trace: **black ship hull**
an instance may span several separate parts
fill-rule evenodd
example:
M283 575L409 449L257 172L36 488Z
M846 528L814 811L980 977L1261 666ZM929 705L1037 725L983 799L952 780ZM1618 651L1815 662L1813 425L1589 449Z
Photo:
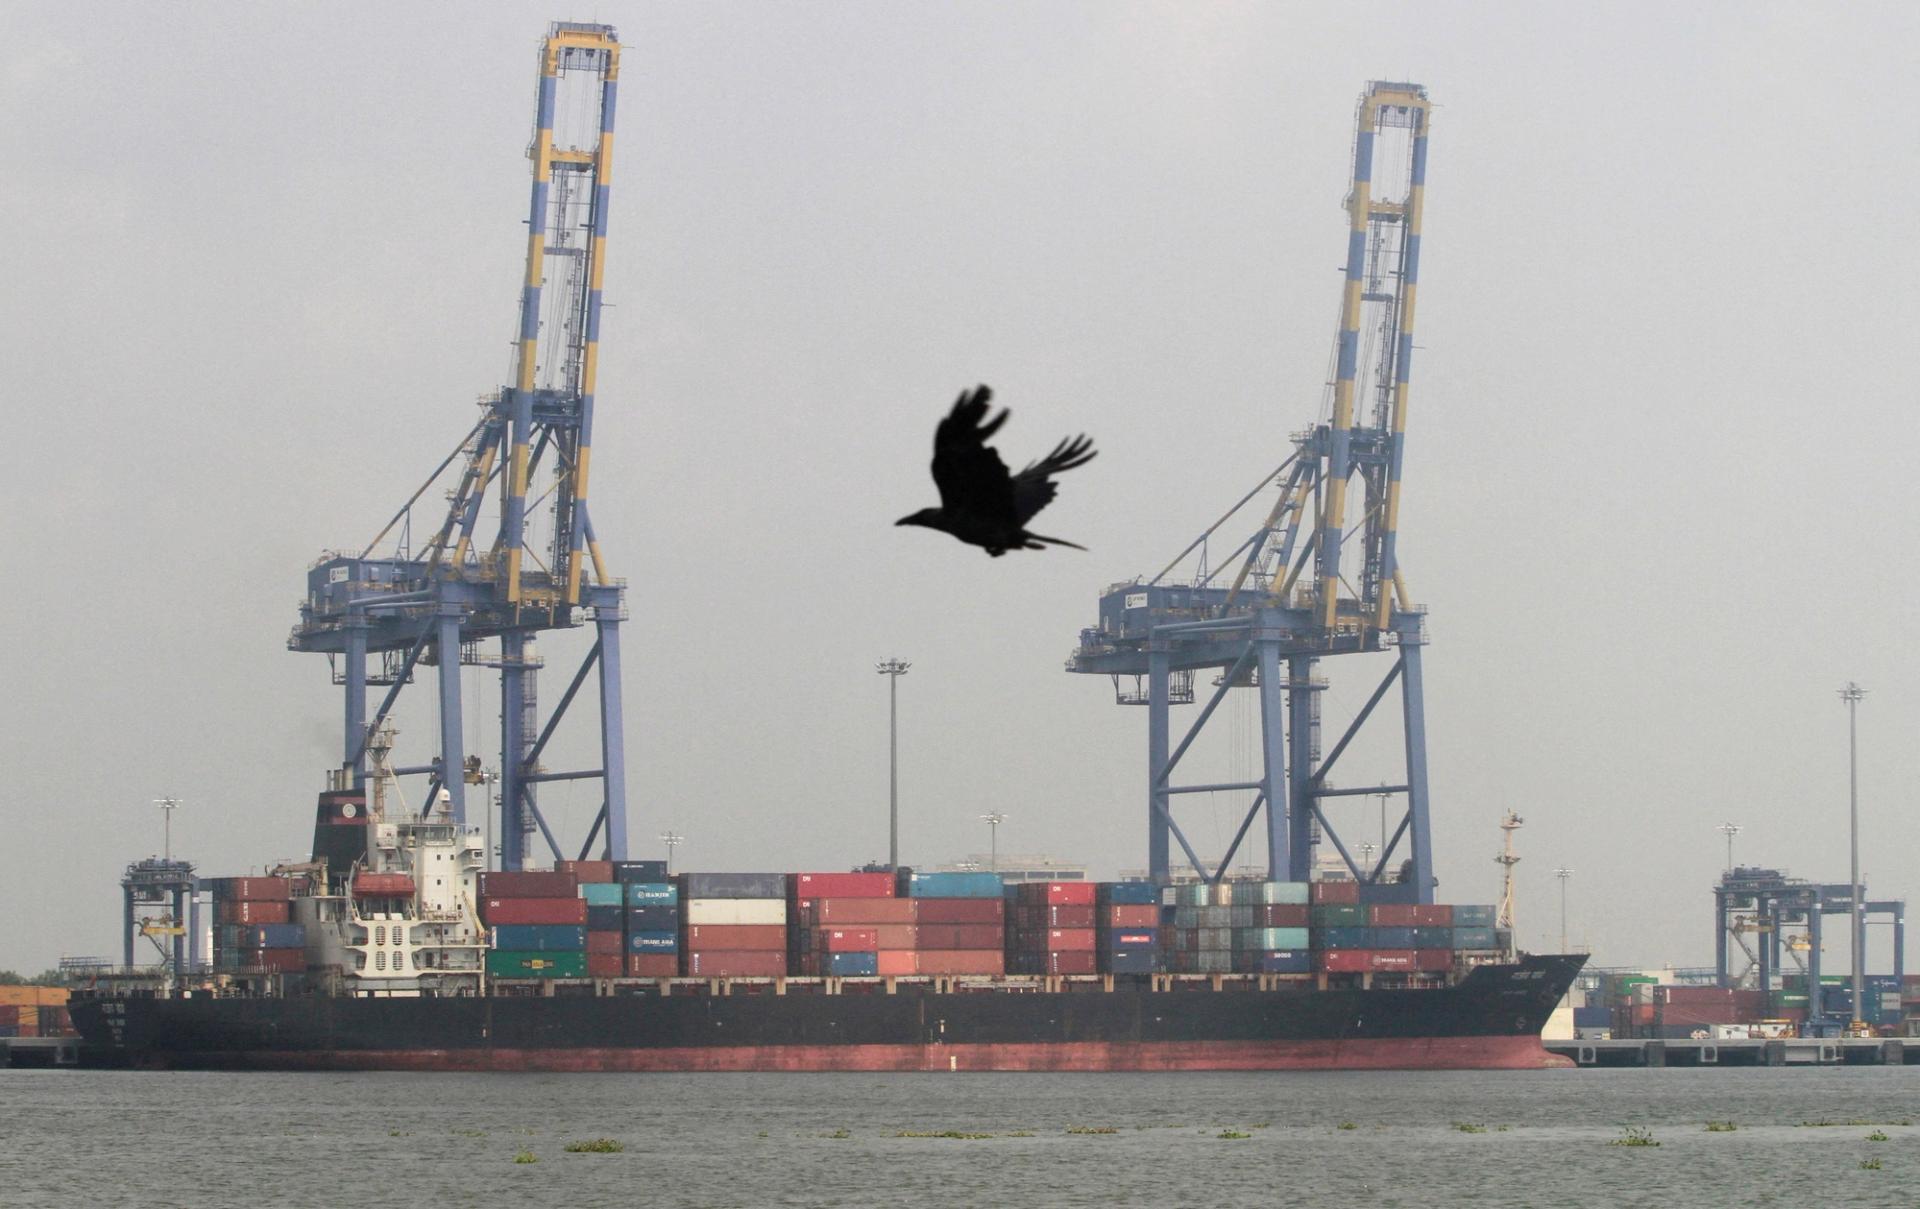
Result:
M1541 956L1473 970L1452 987L1428 989L1255 990L1197 982L1191 990L1072 983L1059 990L961 989L938 993L919 983L835 995L796 983L779 995L768 985L710 993L519 996L452 998L94 998L76 1002L72 1017L99 1059L139 1067L169 1069L599 1071L958 1070L1025 1071L1540 1068L1567 1064L1541 1046L1540 1030L1585 960L1578 956Z

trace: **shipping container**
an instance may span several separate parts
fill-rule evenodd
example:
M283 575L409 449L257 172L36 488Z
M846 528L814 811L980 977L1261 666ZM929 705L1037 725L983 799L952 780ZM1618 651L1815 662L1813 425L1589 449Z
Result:
M905 898L1002 898L1003 884L998 874L990 872L939 872L904 875L898 888Z
M989 924L929 924L923 923L916 925L915 948L936 950L987 949L999 950L1004 947L1005 933L1000 926Z
M510 898L541 899L574 898L577 892L577 882L572 874L558 871L482 871L479 875L479 896L486 899L505 899Z
M582 882L579 886L579 895L591 906L605 906L618 908L626 905L628 898L628 886L623 883L607 882Z
M1454 929L1449 927L1431 926L1417 926L1411 929L1413 947L1417 949L1450 949L1454 947Z
M666 883L669 879L666 861L644 860L614 862L614 880L624 883Z
M1455 927L1454 908L1449 904L1415 904L1412 908L1413 913L1412 926L1419 927Z
M1124 882L1099 883L1097 901L1101 903L1116 906L1159 906L1160 898L1157 886L1151 881L1122 881Z
M555 862L555 871L569 873L574 876L578 884L612 883L616 881L616 871L613 861L583 860L567 861L563 860Z
M542 952L489 950L486 957L487 975L497 978L578 978L587 976L586 957L585 952Z
M914 953L914 972L921 975L966 976L1003 975L1006 971L1006 957L999 949L921 949ZM1090 953L1079 956L1092 957Z
M1184 883L1179 885L1168 887L1162 901L1170 905L1183 906L1204 906L1210 903L1211 886L1206 883Z
M907 924L877 924L872 926L878 941L878 947L884 950L891 949L911 950L919 946L917 925Z
M819 898L812 901L807 922L833 926L910 925L916 920L918 900L870 898Z
M217 923L235 925L286 923L290 916L290 903L284 900L274 901L246 900L223 900L218 903L214 914Z
M1303 882L1259 882L1255 883L1234 883L1233 902L1257 905L1308 905L1311 900L1310 884Z
M839 951L824 954L823 972L828 976L841 977L860 977L875 976L878 972L877 952L871 951Z
M1028 975L1081 975L1098 973L1095 951L1083 951L1017 952L1006 957L1006 968L1008 973Z
M1311 883L1310 902L1316 905L1358 905L1360 901L1359 883L1347 881L1319 881Z
M1366 927L1366 908L1356 904L1321 904L1313 906L1310 918L1311 926L1318 928L1343 927Z
M1159 922L1160 907L1153 905L1112 905L1104 908L1100 922L1103 927L1116 928L1156 927Z
M1278 951L1249 951L1235 955L1235 971L1245 973L1290 974L1304 974L1313 972L1313 954L1305 949Z
M728 950L715 951L687 950L682 953L683 969L688 976L711 977L784 977L787 972L787 953L782 948L776 951Z
M883 949L876 954L877 962L877 973L883 976L909 976L918 973L917 953L911 949Z
M587 904L579 898L493 897L482 900L481 919L490 925L509 924L572 924L584 926L586 921Z
M1415 923L1416 904L1377 904L1365 908L1368 926L1377 927L1412 927Z
M1233 945L1235 949L1251 951L1305 950L1309 948L1309 928L1247 928L1235 930Z
M1314 952L1315 969L1329 972L1400 972L1416 970L1416 953L1411 950L1328 949Z
M677 930L680 922L680 914L677 904L630 906L624 912L624 928L630 931L663 930Z
M1235 956L1230 949L1215 950L1175 950L1168 955L1169 970L1178 973L1232 973Z
M1097 948L1097 930L1090 928L1076 929L1047 929L1044 942L1035 942L1033 948L1051 952L1086 951L1091 952Z
M1490 927L1464 927L1456 926L1453 930L1452 948L1464 950L1491 950L1499 947L1494 929Z
M413 877L404 873L361 871L354 876L352 882L352 895L356 898L413 898L417 890Z
M1421 972L1434 973L1441 973L1451 970L1454 960L1453 951L1447 948L1420 948L1415 950L1415 968Z
M242 948L271 949L304 948L306 936L304 926L297 924L260 924L243 927L240 944Z
M1452 916L1451 924L1456 928L1471 927L1485 927L1490 928L1496 926L1497 909L1489 905L1454 905L1451 912Z
M848 898L873 897L890 898L895 896L895 874L888 872L868 873L799 873L791 875L790 894L797 898L843 897Z
M822 929L812 934L811 944L805 946L826 952L875 952L879 947L877 931L871 928L852 928L848 929Z
M1099 948L1103 950L1116 950L1146 948L1158 948L1159 936L1156 929L1122 929L1102 932Z
M639 930L627 933L627 951L631 954L669 954L676 953L680 947L678 933L674 931L652 930Z
M626 882L627 889L627 904L632 907L678 904L679 900L678 887L672 883L656 882Z
M600 978L619 978L625 973L626 961L623 955L617 951L606 953L589 951L586 955L586 972L589 977Z
M1254 926L1273 927L1310 927L1312 908L1305 904L1268 904L1255 907Z
M500 950L534 952L583 951L587 942L587 929L581 926L565 925L499 925L490 929L490 940L492 948Z
M625 927L627 908L619 906L599 906L588 903L586 923L588 929L606 931L622 931Z
M911 901L913 917L917 922L929 924L1001 924L1005 918L1007 907L1004 899L996 898L922 898Z
M1022 903L1015 906L1017 914L1016 926L1025 929L1034 929L1058 927L1069 928L1086 928L1096 926L1096 907L1089 905L1054 905Z
M679 959L677 953L646 952L642 953L629 952L626 971L628 977L643 978L671 978L679 973Z
M283 901L290 899L290 883L288 879L277 877L229 877L213 879L212 893L217 898L228 900Z
M788 891L788 875L777 873L690 873L680 874L682 897L689 900L741 900L772 899L784 901Z
M585 950L590 956L599 955L611 955L618 959L625 951L625 934L620 931L605 931L588 929L585 936L586 943ZM617 969L615 974L603 976L617 976Z
M685 927L682 941L683 947L689 950L722 951L763 951L779 948L784 952L786 941L785 925L689 924Z
M787 922L787 905L784 899L720 898L692 898L682 903L682 917L685 925L766 926L784 928Z
M244 964L249 968L255 968L282 973L304 973L308 967L304 947L267 947L242 951ZM269 927L288 925L265 925Z
M1159 972L1162 967L1158 948L1151 946L1143 949L1102 950L1098 955L1097 972L1116 974L1149 974Z

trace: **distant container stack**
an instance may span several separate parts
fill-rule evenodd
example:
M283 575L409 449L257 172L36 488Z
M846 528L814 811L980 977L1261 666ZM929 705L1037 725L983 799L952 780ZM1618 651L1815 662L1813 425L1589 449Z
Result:
M490 935L486 966L489 977L508 979L582 978L588 976L586 944L588 925L588 902L579 896L579 881L572 870L547 871L487 871L479 874L480 916Z
M1006 908L1001 877L992 872L903 873L898 887L913 907L913 974L938 976L999 975L1006 973Z
M681 974L692 977L785 977L788 964L788 875L777 873L689 873L680 875L678 886L681 898Z
M1225 882L1217 884L1190 884L1170 888L1169 925L1163 946L1169 971L1179 973L1306 973L1312 970L1308 929L1310 888L1303 882Z
M614 880L623 890L623 939L624 973L631 978L672 978L679 973L681 914L678 886L669 879L665 861L626 861L613 863Z
M891 872L862 873L796 873L789 880L789 970L806 977L862 977L882 973L882 965L897 966L896 953L911 956L911 904L895 897L895 878Z
M1099 891L1095 882L1028 882L1008 886L1009 913L1006 932L1007 973L1029 975L1088 975L1098 972L1100 931L1096 924Z
M214 970L223 972L263 970L284 973L305 973L306 964L304 927L289 922L291 882L282 877L230 877L209 880L214 925Z
M597 860L557 861L556 872L569 873L575 878L578 896L585 904L584 950L586 975L595 978L618 978L626 975L626 885L617 881L614 862Z
M1150 974L1162 971L1159 890L1151 881L1099 883L1096 889L1096 971L1105 974Z

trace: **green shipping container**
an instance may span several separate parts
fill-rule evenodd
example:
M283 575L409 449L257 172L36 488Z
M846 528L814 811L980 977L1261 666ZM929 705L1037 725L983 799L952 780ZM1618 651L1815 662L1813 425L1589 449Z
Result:
M1309 948L1309 929L1296 927L1273 927L1269 928L1234 928L1234 949L1242 951L1265 951L1304 950Z
M1311 922L1314 927L1363 927L1368 924L1366 906L1355 904L1318 904L1311 908Z
M591 906L606 906L621 907L625 905L627 896L627 886L622 883L587 883L579 886L580 896Z
M487 953L487 974L495 978L583 978L587 976L585 952L547 952L516 950L494 950Z

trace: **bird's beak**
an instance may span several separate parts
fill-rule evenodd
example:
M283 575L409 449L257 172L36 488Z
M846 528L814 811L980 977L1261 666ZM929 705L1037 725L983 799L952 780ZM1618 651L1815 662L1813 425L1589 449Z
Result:
M913 524L915 519L912 515L901 518L895 522L895 526L905 526Z

